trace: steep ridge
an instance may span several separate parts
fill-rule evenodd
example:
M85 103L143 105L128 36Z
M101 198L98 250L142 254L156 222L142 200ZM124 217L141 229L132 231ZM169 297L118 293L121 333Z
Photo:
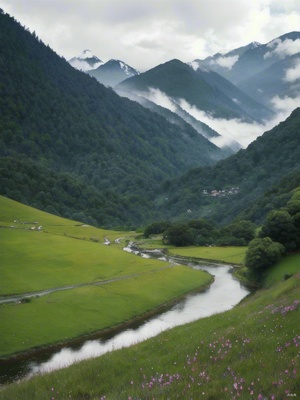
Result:
M253 210L248 215L244 210L253 206L258 198L274 185L278 184L281 180L294 179L295 187L299 186L297 174L300 170L300 108L296 108L288 119L264 134L249 145L247 149L242 150L226 159L219 162L213 167L198 168L191 170L179 178L165 185L158 203L165 214L170 218L194 219L200 217L208 217L220 223L229 222L243 212L243 218L249 217L255 220L261 218ZM292 183L288 190L294 189Z
M197 68L208 68L220 74L232 82L244 92L257 101L278 113L277 106L278 97L283 100L287 97L300 105L299 100L299 75L296 71L299 69L300 51L300 32L289 32L264 44L255 42L241 48L236 49L224 54L218 53L203 60L196 59L190 64Z
M0 40L1 44L0 65L0 126L1 132L0 167L7 157L13 159L32 160L36 165L58 174L69 173L73 177L101 191L110 190L122 196L129 196L132 202L134 197L136 208L152 197L161 181L176 176L192 166L201 165L211 165L226 154L196 132L191 126L179 126L170 123L164 118L150 112L136 103L122 98L87 75L71 67L64 59L59 57L35 35L26 30L8 15L0 12ZM26 195L27 203L31 197L41 190L38 181L34 193ZM11 180L17 182L16 177L10 177ZM22 189L16 186L15 190Z
M193 68L192 66L175 59L160 65L146 72L128 79L117 85L116 90L124 90L134 92L143 93L147 92L150 88L158 89L175 101L180 105L182 100L186 101L190 106L194 106L201 110L210 113L216 118L239 118L249 121L258 120L271 117L272 113L269 109L256 102L227 80L220 75L210 70L199 68Z
M139 74L139 72L127 64L122 61L118 60L114 60L112 59L95 69L86 72L91 76L95 77L98 81L106 86L110 86L113 87L128 78Z

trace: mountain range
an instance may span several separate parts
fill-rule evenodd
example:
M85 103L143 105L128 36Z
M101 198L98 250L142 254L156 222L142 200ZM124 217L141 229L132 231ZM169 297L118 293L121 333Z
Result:
M239 88L253 98L271 109L275 109L273 99L277 96L295 98L299 96L299 77L300 43L300 32L291 32L274 39L266 44L255 42L243 47L236 49L224 54L218 53L203 60L197 59L192 62L195 67L208 68L222 75L233 83Z
M218 73L197 68L177 60L172 60L142 74L136 75L118 84L115 90L130 91L131 96L142 97L143 105L120 96L113 90L104 86L86 73L77 70L41 42L36 35L23 28L13 18L0 11L0 100L0 194L55 214L104 227L135 227L163 218L172 219L206 217L221 223L232 220L248 206L249 210L266 191L299 171L299 108L287 120L263 135L246 148L228 157L230 150L219 148L205 137L217 138L219 133L189 115L186 104L204 109L221 117L257 120L273 113L267 107L263 107ZM100 62L86 53L86 62L93 66ZM152 101L153 97L160 98L162 104ZM147 91L151 96L140 95ZM252 210L253 219L258 214ZM298 181L294 179L290 186Z
M218 53L203 60L197 59L187 64L175 59L141 73L128 66L123 61L111 60L105 64L92 69L86 72L108 86L112 86L119 95L129 98L179 124L178 117L191 125L202 135L217 144L225 143L229 152L235 152L242 146L237 138L216 141L216 137L222 137L224 133L218 123L214 123L212 119L227 121L235 120L242 123L267 125L271 123L276 114L285 108L285 101L293 101L295 106L300 105L299 91L300 39L300 32L290 32L265 44L254 42L224 54ZM89 58L98 60L94 55Z
M87 49L83 51L81 55L74 57L69 60L70 65L71 65L75 68L82 71L90 71L96 69L102 65L104 64L104 62L100 60L97 56L93 55L91 51Z
M90 185L95 196L104 199L102 209L93 206L91 211L87 205L89 201L85 196L78 207L99 224L123 224L129 221L137 223L151 211L148 206L149 199L154 196L161 181L174 177L193 166L212 164L226 156L225 152L200 135L188 124L178 125L170 123L163 117L149 111L135 102L120 97L112 90L107 88L88 75L73 68L64 59L57 56L52 50L23 28L10 16L1 12L0 19L1 58L6 61L0 63L0 89L1 107L0 114L1 144L0 148L1 186L2 194L30 204L33 198L39 208L46 207L47 199L53 199L55 213L65 213L68 207L62 207L63 199L78 195L79 187ZM45 183L52 182L66 182L56 191ZM112 215L118 215L121 208L124 212L119 219ZM137 212L137 203L144 212Z
M108 87L113 87L124 80L128 78L139 74L139 72L124 62L119 60L112 59L104 63L96 56L91 53L90 50L84 50L82 54L69 60L69 62L73 67L77 69L85 72L94 77L101 83Z

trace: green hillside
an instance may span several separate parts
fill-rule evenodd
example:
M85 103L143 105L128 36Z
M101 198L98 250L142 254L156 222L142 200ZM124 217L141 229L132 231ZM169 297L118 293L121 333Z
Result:
M227 223L233 219L241 213L244 218L250 217L255 221L259 222L272 207L272 203L265 199L266 210L255 209L255 202L268 191L282 191L286 193L299 186L300 154L299 138L300 120L300 108L297 108L288 119L259 137L246 148L224 160L218 162L216 166L210 167L193 169L166 185L158 202L165 215L171 218L194 219L200 217L210 218L220 223ZM249 209L249 217L245 210Z
M143 215L143 205L156 192L159 182L178 175L192 166L203 165L211 165L224 156L222 151L198 133L189 125L181 127L170 123L164 118L150 112L136 103L120 97L116 93L100 84L93 78L71 67L66 60L59 57L34 34L20 26L12 17L0 11L0 39L1 45L0 64L0 168L6 168L7 156L14 162L25 161L18 170L10 169L10 174L4 176L14 188L13 192L3 180L4 171L1 175L1 194L32 204L37 202L36 196L40 191L40 197L47 193L48 187L35 177L27 174L26 163L35 163L35 169L42 169L47 175L68 173L74 178L90 186L92 191L99 191L108 203L111 197L122 196L126 204L127 195L134 197L128 200L135 203L136 210L140 208ZM69 215L73 218L76 213L85 212L85 205L76 204L76 211L71 205ZM119 212L119 205L123 201L119 198L110 204L116 216ZM125 211L122 216L121 221L132 225L136 223ZM34 189L28 185L26 194L22 183L32 179L36 180ZM94 215L94 221L101 225L103 220ZM68 208L67 202L60 198L59 203ZM73 187L68 194L76 199L76 194L72 194ZM24 197L16 196L14 192L19 191ZM59 211L49 198L49 204ZM141 224L142 219L140 215L137 219ZM40 200L40 204L44 209L45 205ZM109 221L108 225L112 226L113 222Z
M211 282L211 275L182 266L156 260L145 259L121 250L132 237L134 233L111 231L101 229L48 214L0 196L0 236L1 246L0 259L1 271L0 294L0 308L1 330L0 357L6 356L65 341L84 335L111 328L134 319L180 297L193 290L197 290ZM1 300L14 296L13 302L1 304ZM104 244L110 241L110 245Z
M272 112L267 107L263 106L251 98L220 75L210 70L204 70L200 68L195 71L192 67L178 60L174 59L151 69L141 74L129 78L117 85L116 89L138 92L144 92L151 88L155 88L161 91L177 101L184 99L191 105L212 114L216 118L238 118L251 121L256 120L266 119L272 116Z
M297 397L300 391L299 360L300 337L299 332L300 289L299 270L299 253L292 262L298 266L294 271L294 276L284 281L278 273L270 288L265 288L248 297L232 310L203 319L165 332L154 338L128 348L111 352L95 359L81 362L68 368L40 376L4 387L0 394L1 400L21 399L46 400L50 398L104 400L153 399L157 400L178 398L223 400L242 399L287 399ZM287 266L284 258L281 263L274 268L283 272ZM274 274L272 268L268 274Z

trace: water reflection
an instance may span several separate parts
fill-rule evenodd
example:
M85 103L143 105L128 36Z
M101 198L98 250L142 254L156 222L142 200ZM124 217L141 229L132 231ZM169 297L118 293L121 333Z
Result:
M230 266L219 266L215 267L207 266L196 266L194 268L203 269L215 276L215 281L206 292L189 296L183 301L164 313L149 320L136 329L128 329L118 334L112 338L106 341L102 340L90 340L84 343L80 349L74 350L70 348L64 348L52 356L48 361L31 365L31 371L29 375L48 372L67 367L74 363L87 359L97 357L111 351L125 347L127 347L155 336L164 331L180 325L230 309L249 293L237 280L235 280L229 272Z

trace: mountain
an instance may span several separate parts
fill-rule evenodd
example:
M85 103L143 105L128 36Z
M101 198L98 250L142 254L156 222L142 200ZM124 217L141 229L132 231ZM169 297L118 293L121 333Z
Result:
M270 110L253 100L230 82L220 75L210 70L200 68L194 69L192 66L175 59L154 68L139 75L128 79L117 85L116 90L133 92L137 92L145 97L149 96L151 89L158 90L162 95L167 97L184 109L194 107L212 115L216 118L227 118L225 119L239 118L248 121L259 120L270 117L272 114Z
M230 81L234 82L234 79L232 77L232 70L235 64L243 54L249 50L251 50L261 46L261 44L257 42L253 42L247 45L230 51L226 53L216 53L215 55L207 57L203 60L199 59L196 59L189 64L196 69L201 67L206 68L218 73Z
M139 72L122 61L112 59L95 69L87 71L90 76L95 77L98 81L106 86L110 86L113 87L126 79L139 74Z
M84 50L82 54L78 56L71 58L68 62L75 68L82 71L87 73L91 76L94 77L101 83L108 87L113 87L128 78L140 74L137 70L120 60L112 59L106 62L101 61L98 57L92 54L90 50Z
M101 65L104 64L98 57L92 54L90 50L84 50L82 54L69 60L70 65L77 69L86 72L84 71L89 71L97 68Z
M204 60L193 60L192 65L209 68L225 77L254 99L268 107L275 110L274 100L277 96L282 98L288 97L294 99L298 97L300 92L299 81L300 50L300 32L290 32L275 39L265 44L260 44L256 42L242 48L237 49L223 55L217 54Z
M228 223L241 214L244 218L251 218L257 222L269 211L271 204L263 203L265 208L258 210L255 206L256 202L266 191L279 184L289 186L289 191L299 185L300 163L300 108L296 108L288 119L259 137L246 148L227 158L218 162L216 166L192 169L182 176L170 182L164 186L157 201L161 208L160 212L165 215L165 219L195 219L201 217L212 219L219 223ZM252 210L247 215L246 209Z
M127 99L122 98L86 74L73 68L69 64L41 42L36 35L21 27L12 17L0 11L0 41L1 45L0 62L0 164L1 194L29 204L39 197L39 204L44 208L48 200L58 214L71 217L74 212L90 215L101 225L106 223L101 207L92 202L86 210L87 204L98 195L103 199L103 208L111 216L108 225L125 224L139 224L154 217L155 212L149 205L162 181L177 176L191 167L201 165L211 165L225 156L224 152L200 135L189 125L179 126ZM55 180L64 182L61 186L54 186Z
M287 57L284 59L276 62L264 70L248 78L243 80L239 83L239 87L253 98L270 108L276 109L278 98L283 100L287 98L292 99L300 105L300 76L299 72L300 62L300 51L299 54Z

